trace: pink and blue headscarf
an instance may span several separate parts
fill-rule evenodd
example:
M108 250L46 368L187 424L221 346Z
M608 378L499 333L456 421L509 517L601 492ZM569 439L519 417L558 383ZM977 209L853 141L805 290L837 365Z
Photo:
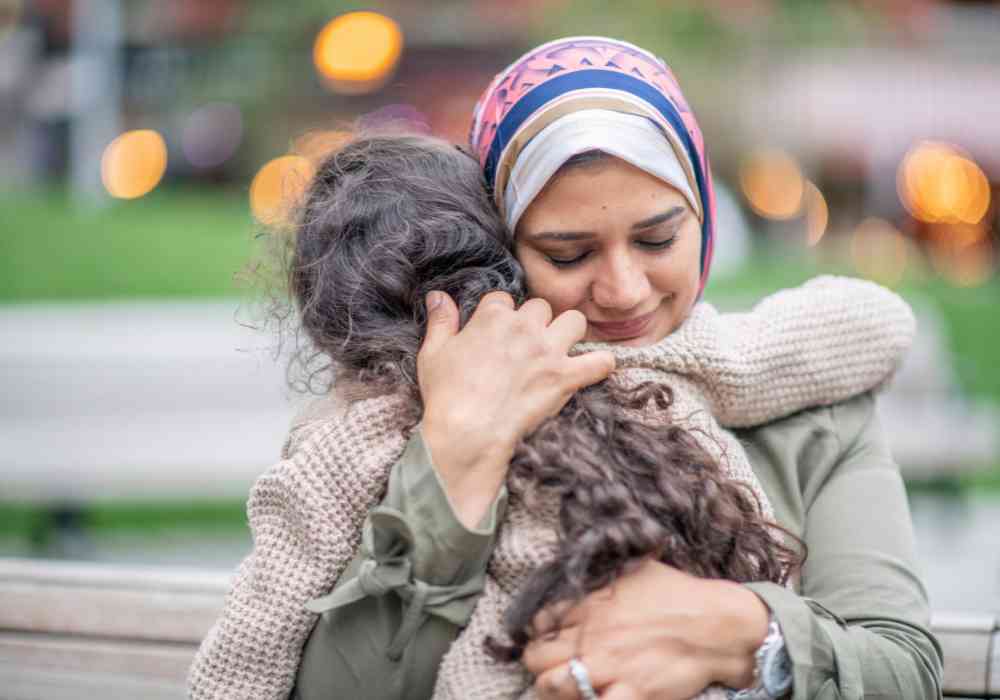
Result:
M693 206L701 221L701 288L705 285L710 267L714 243L715 199L708 159L702 134L673 74L662 60L642 49L626 42L598 37L571 37L547 43L522 56L494 79L476 105L470 135L470 144L483 169L486 180L501 211L505 211L504 197L517 162L533 139L562 118L587 112L594 114L610 112L643 117L659 129L652 130L671 145L692 187L686 193L700 199Z

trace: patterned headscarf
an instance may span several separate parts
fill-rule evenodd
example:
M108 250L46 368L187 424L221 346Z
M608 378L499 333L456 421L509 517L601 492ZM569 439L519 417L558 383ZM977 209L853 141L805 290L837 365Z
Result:
M706 284L714 243L715 199L708 159L701 131L669 67L653 54L626 42L600 37L570 37L545 44L522 56L494 79L476 105L470 135L470 145L482 168L497 205L504 211L504 194L515 164L530 141L544 129L562 117L585 110L603 110L645 117L662 130L694 184L695 195L700 198L701 206L695 208L702 225L701 265L701 289Z

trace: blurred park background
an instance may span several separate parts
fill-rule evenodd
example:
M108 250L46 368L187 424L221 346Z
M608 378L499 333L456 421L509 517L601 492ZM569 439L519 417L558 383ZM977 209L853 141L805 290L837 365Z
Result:
M922 560L935 608L1000 610L1000 239L1000 3L917 0L431 0L294 0L0 0L0 555L233 568L250 547L243 506L253 479L276 460L291 416L303 397L287 388L283 358L272 329L262 328L259 290L253 283L261 231L278 229L316 162L358 127L393 121L464 144L474 101L492 76L533 44L568 34L601 34L630 40L661 55L673 67L705 131L719 192L718 260L706 296L723 308L743 308L769 292L826 271L861 276L894 287L913 304L921 324L917 344L892 389L880 401L881 418L906 477Z

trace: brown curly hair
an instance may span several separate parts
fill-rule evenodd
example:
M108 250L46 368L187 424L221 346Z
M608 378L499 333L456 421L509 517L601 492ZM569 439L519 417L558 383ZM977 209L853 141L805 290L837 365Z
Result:
M412 396L411 428L420 415L415 363L426 323L425 294L440 289L454 297L465 322L485 292L502 289L521 302L525 296L524 275L510 247L510 236L488 196L476 161L456 147L425 135L377 134L354 138L320 165L301 206L287 268L288 284L313 353L327 357L339 387L349 385L356 397L395 390ZM804 546L797 538L764 518L750 488L729 479L719 465L686 430L662 418L673 398L668 387L650 382L630 389L612 379L578 392L562 410L521 442L512 460L508 481L512 496L527 500L555 498L559 505L558 546L554 559L531 575L507 611L506 626L513 645L489 641L490 651L503 660L517 658L535 633L530 621L541 608L556 601L573 601L616 580L630 563L649 556L696 575L744 582L762 580L782 582L804 561Z

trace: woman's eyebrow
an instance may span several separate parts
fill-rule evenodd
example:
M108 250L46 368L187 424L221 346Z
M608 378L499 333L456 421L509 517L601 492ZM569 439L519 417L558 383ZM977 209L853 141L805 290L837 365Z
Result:
M541 240L574 241L585 240L594 238L596 234L592 232L563 231L545 231L528 235L527 238L533 241ZM681 206L675 206L669 210L632 224L631 230L643 230L677 218L685 212L685 208Z
M542 240L573 241L591 239L596 235L592 232L577 232L567 231L565 232L541 232L528 235L528 238L533 241Z
M685 208L681 206L676 206L667 211L635 223L631 226L632 230L640 230L650 228L673 219L677 218L684 213Z

